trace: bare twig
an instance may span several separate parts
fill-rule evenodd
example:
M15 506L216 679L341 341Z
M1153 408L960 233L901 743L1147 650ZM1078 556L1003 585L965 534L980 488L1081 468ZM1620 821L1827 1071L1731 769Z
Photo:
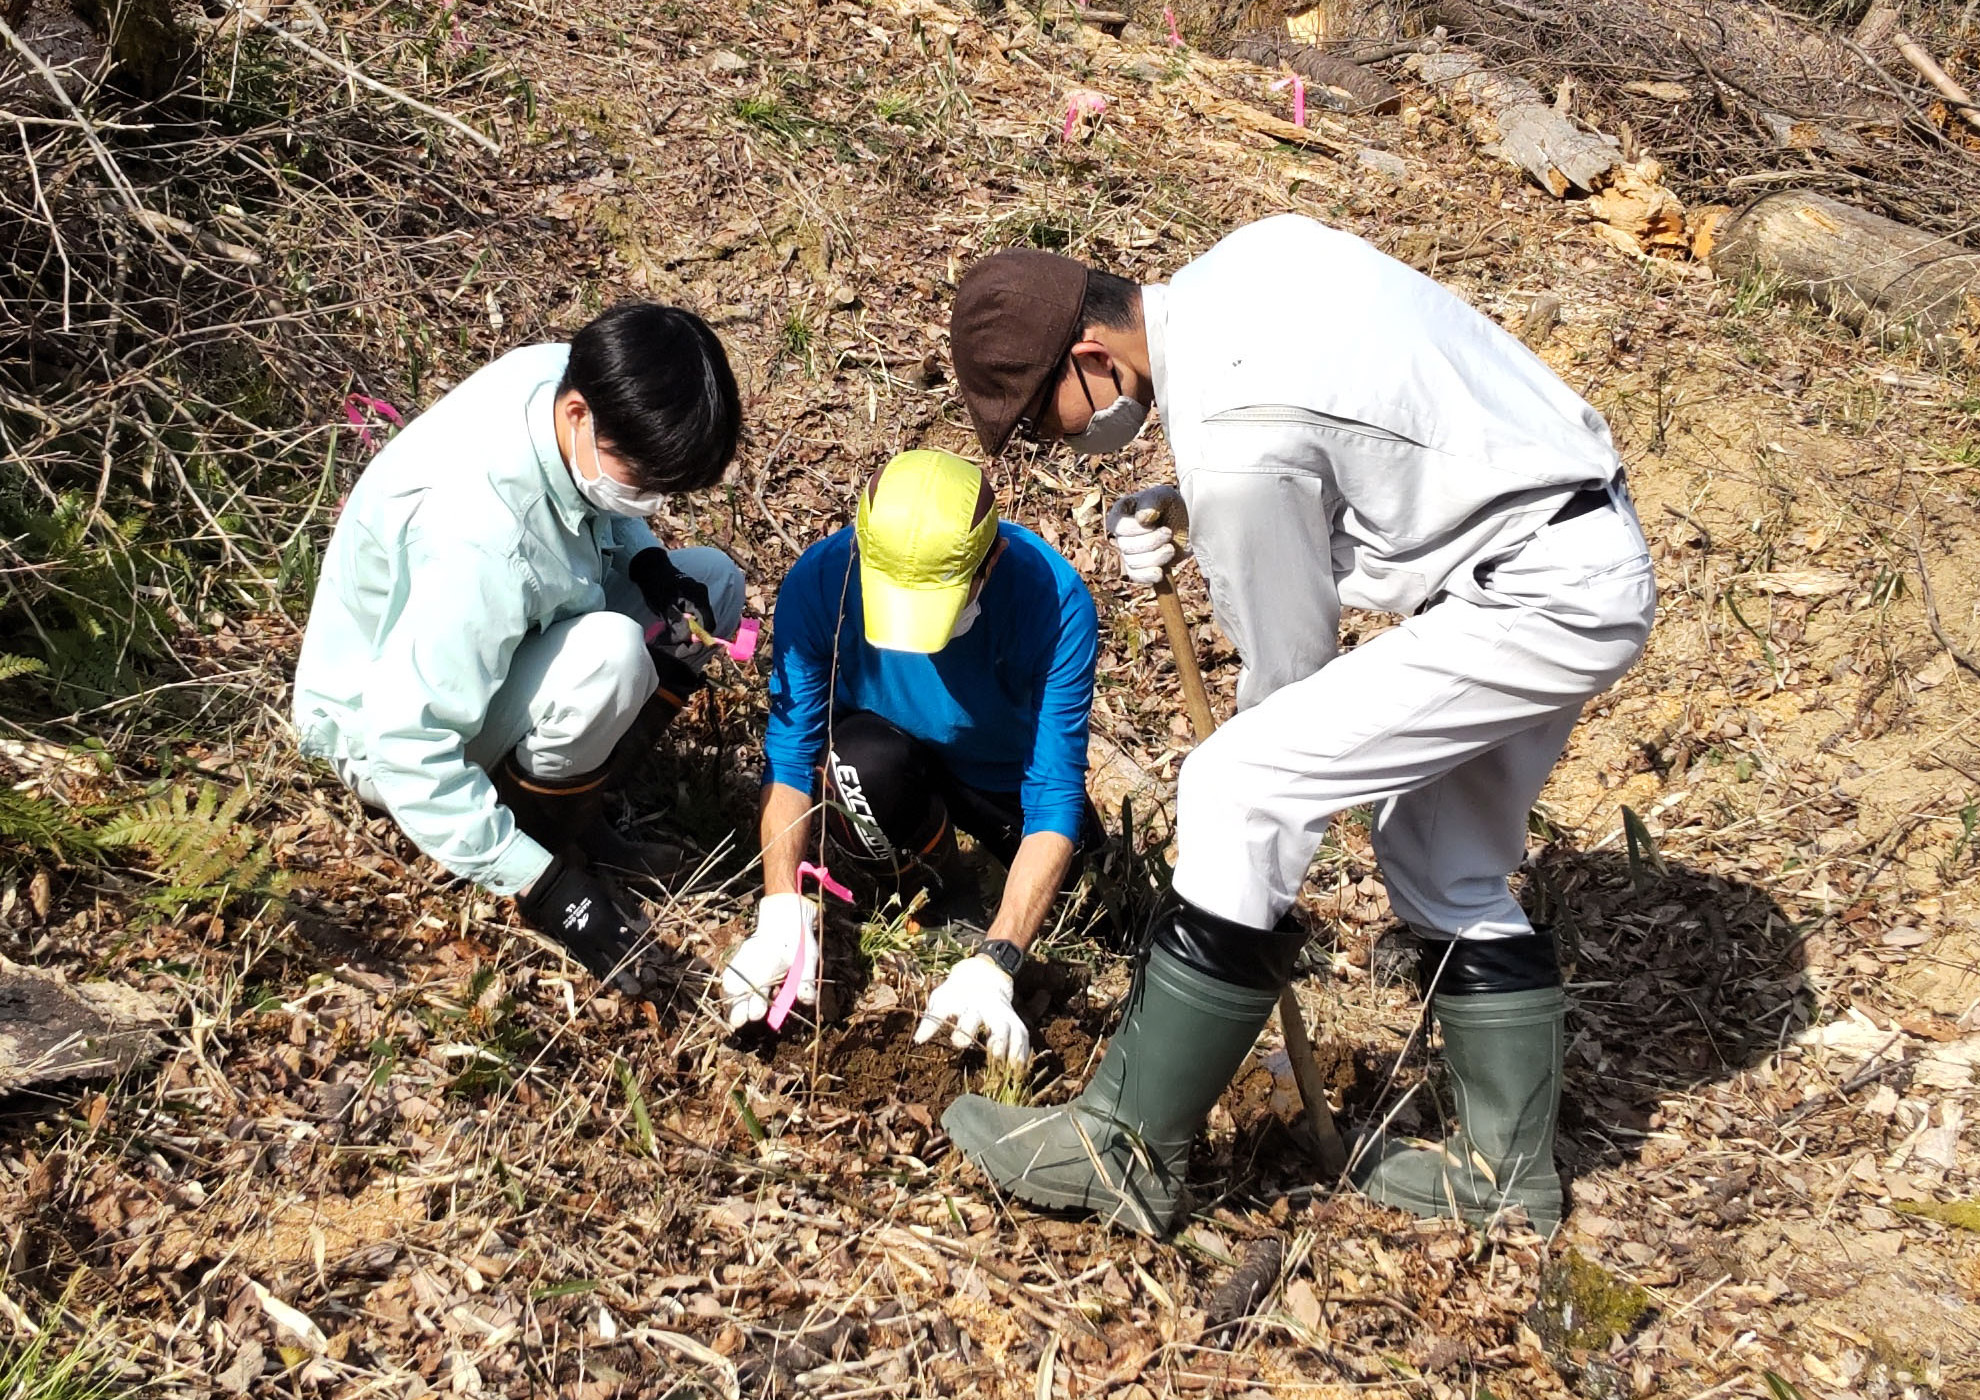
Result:
M458 118L371 76L355 65L322 50L291 34L284 28L232 0L224 0L230 13L279 39L315 61L357 83L410 109L437 120L494 154L501 154L501 143Z
M1913 551L1920 578L1922 598L1929 627L1940 644L1957 663L1970 672L1980 676L1980 662L1954 643L1942 625L1937 608L1935 595L1927 568L1920 538L1915 535L1913 541Z
M22 40L4 20L0 18L0 37L21 56L24 62L37 74L68 113L89 146L111 187L128 208L135 212L140 207L138 198L124 173L92 125L70 95L59 77L40 55ZM157 231L152 230L152 235L166 255L176 261L181 261Z

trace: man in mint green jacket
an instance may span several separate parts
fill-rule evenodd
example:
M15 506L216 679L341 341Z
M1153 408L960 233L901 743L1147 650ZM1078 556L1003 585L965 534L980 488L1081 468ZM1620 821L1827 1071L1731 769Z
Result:
M741 426L738 392L721 343L699 317L675 308L630 303L606 312L565 344L521 347L470 377L404 429L363 473L344 506L328 547L295 675L294 718L304 752L324 758L364 801L389 813L418 848L449 870L497 894L516 896L524 920L565 945L600 978L628 964L641 930L603 870L661 879L679 865L677 850L625 840L603 816L603 788L619 762L645 747L699 685L711 637L736 631L744 594L740 569L717 549L662 550L646 521L668 493L714 486L734 454Z

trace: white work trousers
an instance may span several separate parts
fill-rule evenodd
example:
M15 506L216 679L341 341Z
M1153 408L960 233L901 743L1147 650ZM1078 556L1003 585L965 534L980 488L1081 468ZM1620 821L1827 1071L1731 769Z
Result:
M1613 684L1641 654L1655 611L1655 581L1640 527L1619 485L1610 506L1544 527L1512 555L1482 569L1485 604L1448 597L1235 716L1187 758L1180 772L1176 893L1209 912L1259 929L1273 927L1292 905L1331 818L1344 809L1376 803L1374 845L1393 910L1421 934L1438 938L1492 939L1533 932L1507 882L1524 858L1528 816L1585 702Z
M658 686L658 675L645 643L645 629L654 619L636 585L621 576L607 586L607 608L570 618L527 636L518 644L503 684L490 701L482 727L466 746L467 760L490 773L512 749L519 768L531 776L556 782L600 769ZM732 636L740 623L744 602L744 575L728 554L711 546L670 549L669 558L679 570L707 586L717 635ZM369 804L380 805L362 761L336 765L347 785ZM706 651L681 658L697 670L707 663Z

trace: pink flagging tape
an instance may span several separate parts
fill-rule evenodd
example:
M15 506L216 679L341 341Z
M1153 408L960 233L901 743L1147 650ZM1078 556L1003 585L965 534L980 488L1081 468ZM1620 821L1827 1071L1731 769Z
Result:
M1068 94L1068 104L1062 134L1062 141L1070 142L1083 120L1089 115L1097 117L1108 109L1108 99L1102 94L1088 89L1075 89Z
M807 877L814 879L820 888L843 902L851 903L854 898L852 891L835 880L826 867L806 861L799 864L797 874L800 888Z
M808 936L801 922L799 932L799 942L792 965L766 1017L766 1024L773 1030L779 1030L795 1005L806 959ZM846 902L852 902L852 892L833 878L824 866L805 861L798 865L797 882L801 893L807 876L822 890Z
M740 663L749 661L755 655L760 633L760 620L745 617L740 623L734 640L720 638L703 629L691 614L686 619L691 634L703 645L724 647L731 660ZM666 629L665 621L657 618L646 626L644 636L648 644L655 642Z
M1171 6L1165 6L1164 17L1167 26L1169 43L1174 47L1181 47L1185 44L1180 33L1176 17Z
M1292 90L1293 110L1293 124L1304 129L1306 123L1305 85L1302 77L1296 73L1269 85L1272 91L1278 91L1290 86Z
M404 427L403 417L388 401L353 393L344 400L343 410L347 423L356 428L361 442L368 451L376 452L377 446L368 426L367 411L393 424L395 429Z

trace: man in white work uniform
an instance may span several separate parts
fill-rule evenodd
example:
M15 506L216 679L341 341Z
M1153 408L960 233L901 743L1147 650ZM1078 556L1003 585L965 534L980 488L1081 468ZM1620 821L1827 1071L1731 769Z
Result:
M716 485L737 448L741 418L736 384L719 339L696 315L676 308L634 303L610 309L563 344L524 346L471 376L395 436L353 486L330 540L297 665L293 714L304 752L324 758L364 801L389 813L418 848L449 870L497 894L516 896L521 915L602 978L628 967L643 931L607 873L665 880L682 866L678 849L623 838L604 816L604 788L620 766L646 748L697 687L713 638L739 626L744 582L735 563L715 548L662 549L646 521L667 494Z
M1177 1211L1190 1142L1262 1027L1306 937L1290 913L1312 857L1334 813L1374 803L1374 842L1393 908L1422 939L1420 978L1441 1033L1459 1120L1443 1143L1413 1146L1375 1133L1359 1144L1353 1178L1368 1195L1419 1214L1487 1221L1518 1205L1543 1233L1558 1226L1563 1195L1552 1157L1562 1068L1564 998L1551 937L1535 932L1507 885L1524 856L1527 817L1584 704L1615 681L1641 653L1655 609L1652 569L1604 420L1511 336L1438 285L1354 237L1298 216L1275 217L1236 231L1164 285L1141 286L1053 255L1016 250L983 258L961 282L951 324L958 381L986 452L1000 452L1015 431L1093 454L1125 447L1158 405L1217 620L1242 655L1237 712L1180 770L1176 915L1160 920L1125 1018L1083 1095L1061 1108L1014 1108L967 1096L944 1115L951 1139L1001 1186L1039 1205L1089 1208L1146 1233L1167 1229ZM1115 503L1107 523L1130 579L1151 583L1180 553L1169 529L1154 523L1159 487ZM1400 625L1338 656L1342 605L1404 615Z

